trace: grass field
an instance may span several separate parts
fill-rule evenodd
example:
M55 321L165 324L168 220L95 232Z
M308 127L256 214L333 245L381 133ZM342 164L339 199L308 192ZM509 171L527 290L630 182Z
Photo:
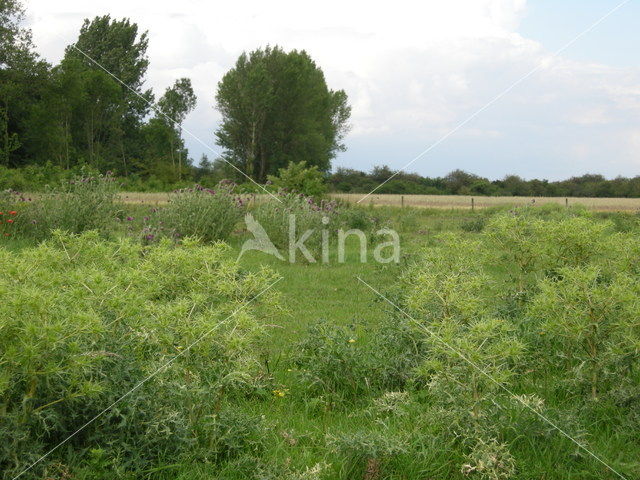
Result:
M594 211L615 211L636 212L640 211L640 198L608 198L564 197L499 197L444 195L410 195L388 194L373 194L364 199L365 194L341 194L335 193L328 195L332 198L354 203L360 202L364 205L383 206L452 209L461 209L484 208L508 205L521 206L534 204L538 205L555 204L563 206L581 206ZM169 195L163 193L144 193L129 192L120 194L124 203L165 204ZM255 196L259 201L267 195L260 194ZM248 198L255 198L251 194Z

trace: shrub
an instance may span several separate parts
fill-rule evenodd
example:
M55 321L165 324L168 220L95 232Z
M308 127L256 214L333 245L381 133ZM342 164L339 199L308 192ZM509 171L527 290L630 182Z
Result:
M372 230L375 225L375 220L365 208L349 205L345 205L339 210L338 217L338 224L346 229L356 229L366 231Z
M285 249L289 247L291 238L298 239L307 231L312 231L305 243L312 255L319 253L322 240L321 230L329 228L336 223L336 213L335 202L316 202L313 198L298 194L280 192L277 197L281 200L267 199L258 205L253 211L253 215L263 228L276 247Z
M12 192L1 200L4 204L3 210L16 211L10 230L5 224L4 233L10 233L16 236L27 236L38 240L48 237L54 229L58 229L73 233L79 233L90 230L96 230L104 234L108 233L116 218L117 206L115 202L118 190L116 183L111 175L82 176L63 182L58 186L30 199L17 192Z
M639 269L637 238L632 234L615 233L610 221L595 221L588 216L550 210L548 215L531 214L529 208L496 215L473 241L457 235L439 236L434 245L424 249L403 279L399 303L423 328L422 341L410 386L432 417L446 419L437 423L437 433L446 443L455 440L465 459L461 466L462 473L489 479L514 478L516 471L516 451L520 451L519 433L526 430L533 445L549 440L553 424L584 444L609 429L631 442L621 426L637 426L638 370L640 336L637 276Z
M340 326L324 322L320 322L309 327L304 339L296 345L293 360L297 367L306 394L312 396L328 396L333 400L351 400L378 392L405 388L415 376L413 370L423 359L425 342L423 333L419 332L402 317L385 320L367 329L367 338L362 338L353 326Z
M640 314L640 306L637 301L639 291L636 279L621 272L610 279L603 277L597 266L583 267L567 267L560 269L558 278L547 278L539 284L539 291L530 303L528 315L544 337L545 358L553 375L560 373L563 387L574 385L574 390L586 392L594 400L623 383L634 383L633 372L626 369L639 360L640 332L637 325L637 319Z
M318 197L326 192L323 174L318 170L317 166L307 167L305 161L296 163L291 161L287 167L278 170L278 176L268 176L269 181L278 189L313 197Z
M597 222L581 216L566 216L558 220L545 220L521 213L522 209L509 214L496 216L488 224L486 230L486 238L491 241L499 255L503 265L517 280L517 285L521 289L535 281L535 276L545 275L563 267L584 265L602 258L610 247L608 237L612 230L610 222Z
M206 455L212 443L216 445L216 457L227 457L255 441L228 437L225 425L254 423L218 412L226 398L258 394L271 382L261 366L260 353L266 334L262 320L277 312L277 295L270 290L248 304L276 279L273 274L265 270L255 273L244 272L228 257L225 244L203 246L187 238L181 246L167 240L146 248L128 239L104 241L94 231L77 236L55 232L53 238L16 254L0 248L0 293L4 300L0 304L0 400L3 412L0 418L0 469L7 475L15 475L113 403L113 407L31 471L39 479L70 448L79 453L90 447L104 450L107 470L137 472L162 462L176 463L183 454ZM242 434L244 439L254 439L257 432ZM210 429L212 415L217 415L214 428ZM143 378L149 381L136 388Z
M193 188L178 190L171 195L167 205L157 209L149 218L142 233L144 239L150 240L165 236L176 238L182 238L186 236L194 236L208 242L228 239L236 225L243 216L245 201L233 192L235 185L231 182L221 182L213 189L208 189L197 185Z

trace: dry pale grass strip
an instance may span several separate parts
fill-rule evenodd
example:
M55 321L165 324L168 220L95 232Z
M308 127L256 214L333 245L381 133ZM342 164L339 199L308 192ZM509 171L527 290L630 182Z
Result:
M533 204L540 205L552 203L571 206L582 205L589 209L599 211L625 211L634 212L640 210L640 198L596 198L574 197L513 197L509 196L497 197L450 195L425 195L375 194L365 199L364 205L385 206L406 206L426 208L468 209L472 208L472 200L474 208L483 208L502 205L529 205ZM364 194L331 194L332 198L355 203L362 198Z
M514 197L508 196L496 197L450 195L425 195L375 194L367 198L363 205L385 206L407 206L423 208L464 209L471 209L473 199L474 208L483 208L502 205L528 205L532 204L541 205L550 203L573 206L582 205L589 209L597 211L624 211L631 212L640 211L640 198L596 198L574 197ZM123 192L120 196L121 202L129 204L145 204L158 205L166 203L169 197L168 193L157 193ZM331 198L355 203L362 198L363 194L329 194ZM264 194L246 196L255 202L263 201Z

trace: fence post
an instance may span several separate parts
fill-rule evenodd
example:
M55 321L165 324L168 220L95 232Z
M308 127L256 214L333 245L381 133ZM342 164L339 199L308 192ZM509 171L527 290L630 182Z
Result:
M404 195L402 195L401 198L401 207L404 208Z
M473 212L475 208L474 201L474 197L471 197L471 209Z
M568 198L565 198L565 207L569 208L567 207L569 206L568 204Z

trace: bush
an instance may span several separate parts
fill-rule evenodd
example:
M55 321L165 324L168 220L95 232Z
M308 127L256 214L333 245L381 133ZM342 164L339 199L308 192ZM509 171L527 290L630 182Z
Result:
M436 424L442 443L457 442L464 459L460 472L488 479L513 478L518 470L519 435L526 430L535 449L538 441L547 446L553 428L535 415L547 418L574 438L597 438L601 446L613 435L619 436L621 443L633 441L623 428L638 424L638 368L640 337L637 319L640 314L638 280L640 247L634 234L615 233L611 221L596 221L588 216L550 210L543 215L533 214L530 208L499 214L489 220L485 229L471 240L460 235L441 235L432 246L425 248L403 278L399 303L422 328L423 338L412 373L413 395L423 400L424 410L436 418L446 411L446 422Z
M318 197L326 192L323 174L318 170L317 166L307 167L305 162L303 161L298 163L290 162L287 168L281 168L278 172L278 176L268 176L269 181L279 190L284 190L289 192L302 194L306 196Z
M367 338L363 339L352 326L339 326L323 322L315 324L310 327L304 340L296 345L293 361L297 365L307 396L326 396L339 401L359 398L379 391L403 389L415 376L413 369L422 361L424 353L424 336L414 328L403 318L391 318L367 330Z
M567 267L560 269L558 277L545 279L539 284L539 291L531 300L528 313L531 320L538 328L545 341L547 368L560 377L563 390L569 388L595 400L612 389L626 383L636 384L634 378L626 371L632 359L637 358L640 335L637 326L637 319L640 314L640 307L636 300L640 292L636 279L621 272L610 279L602 276L600 269L590 266L586 267Z
M13 221L9 224L5 221L2 230L4 234L29 237L39 240L48 237L54 229L59 229L71 233L79 233L90 230L96 230L104 234L108 233L116 218L117 206L115 202L118 190L116 183L110 174L93 176L82 176L63 182L58 186L32 198L14 191L4 195L1 199L0 211L16 212L10 217Z
M360 207L347 204L341 207L338 214L338 221L341 227L348 229L357 229L365 232L373 229L376 223L374 217L372 217L366 209L361 207Z
M270 239L276 247L288 249L291 238L299 239L307 231L312 231L305 243L312 255L319 253L322 241L321 230L335 227L336 219L336 202L317 202L312 198L299 194L280 192L277 197L280 201L269 198L259 204L252 212L254 217L264 229Z
M0 469L9 479L126 394L124 398L29 473L42 479L58 460L65 461L71 448L79 454L89 447L107 452L84 460L104 463L105 470L138 472L163 462L174 463L187 454L192 458L207 458L215 444L214 458L227 458L246 448L253 451L258 432L253 428L230 437L225 428L256 423L219 410L226 400L237 396L260 395L271 386L259 357L266 335L263 320L277 312L277 295L271 290L247 304L274 281L274 275L266 270L255 273L242 272L228 256L225 244L203 246L187 238L181 246L167 240L146 248L131 240L104 241L94 231L77 236L54 232L54 238L17 253L0 248L0 293L4 300L0 304L0 397L3 403L0 418ZM142 379L149 381L134 389Z
M166 236L174 238L183 238L187 236L194 236L208 242L228 239L237 223L241 220L244 210L245 201L235 193L235 185L231 182L221 182L213 189L208 189L197 185L193 188L178 190L171 194L168 204L155 210L146 221L142 234L144 239L151 240Z

